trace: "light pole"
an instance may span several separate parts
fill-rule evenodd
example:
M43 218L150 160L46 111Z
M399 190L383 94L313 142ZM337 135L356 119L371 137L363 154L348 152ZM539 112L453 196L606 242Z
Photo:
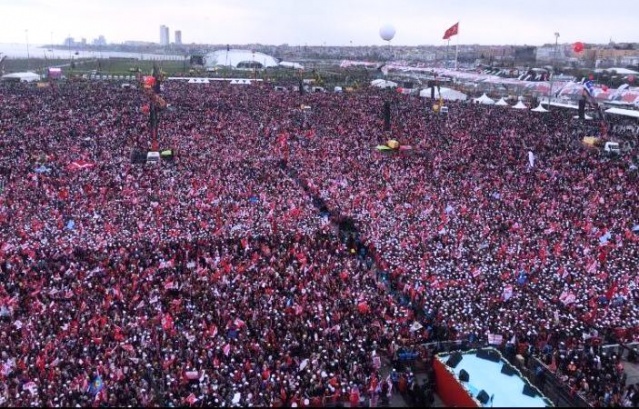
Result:
M550 86L548 94L548 110L552 109L551 108L551 98L554 80L555 66L557 58L558 37L559 39L560 35L560 32L556 32L554 33L555 37L555 45L552 62L552 71L550 79Z
M28 29L25 29L26 46L27 50L27 71L31 70L30 69L30 61L29 44L28 33Z

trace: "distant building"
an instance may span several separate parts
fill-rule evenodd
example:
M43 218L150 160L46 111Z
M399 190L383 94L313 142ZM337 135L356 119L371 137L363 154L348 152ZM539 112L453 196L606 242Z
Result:
M102 35L99 36L99 37L93 40L93 45L100 46L106 46L107 44L105 37Z
M124 41L124 45L129 46L150 46L155 44L157 43L145 41L127 40L128 41Z
M515 61L522 63L534 63L536 60L537 47L531 46L519 46L514 49L514 57Z
M65 39L63 43L64 46L70 47L75 45L75 42L73 37L69 37Z
M160 28L160 44L163 45L169 45L169 27L165 26L166 25L161 25Z
M548 46L538 47L536 50L536 58L537 62L543 62L564 61L566 57L565 52L565 48L563 45L553 46Z
M81 40L81 44L84 45L88 44L87 43L87 42L86 38L82 38Z
M174 42L177 45L182 45L182 41L181 30L176 30L174 34L175 37Z

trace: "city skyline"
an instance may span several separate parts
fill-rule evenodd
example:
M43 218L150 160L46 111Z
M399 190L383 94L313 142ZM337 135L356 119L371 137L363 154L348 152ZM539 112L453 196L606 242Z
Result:
M561 1L539 0L533 4L503 0L485 0L481 2L466 0L452 0L442 3L426 0L351 0L347 2L332 0L311 0L304 2L281 0L268 2L253 0L187 0L180 2L165 0L140 0L133 3L122 0L83 2L75 0L61 0L54 2L44 0L0 1L0 7L9 18L0 28L0 43L60 44L66 37L93 38L103 34L113 44L132 40L158 43L157 27L164 25L188 31L189 43L204 44L268 44L352 46L380 45L387 44L379 37L379 27L391 23L397 30L392 45L444 45L443 32L453 24L459 21L459 34L451 39L451 44L481 44L540 45L554 43L554 32L560 32L559 43L583 42L587 43L634 42L639 40L631 13L624 13L635 5L629 0L609 0L604 8L600 7L593 14L591 1Z

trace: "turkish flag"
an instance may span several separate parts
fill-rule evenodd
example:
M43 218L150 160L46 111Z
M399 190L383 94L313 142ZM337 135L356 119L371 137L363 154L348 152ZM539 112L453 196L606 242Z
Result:
M458 34L459 24L460 23L455 23L455 24L445 31L445 33L443 37L444 40L448 40L451 37Z

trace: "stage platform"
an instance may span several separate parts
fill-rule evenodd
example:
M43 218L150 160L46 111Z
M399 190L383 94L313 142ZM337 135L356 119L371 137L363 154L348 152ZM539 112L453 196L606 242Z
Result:
M463 353L449 353L437 355L434 363L437 382L437 391L443 402L448 406L503 407L553 407L552 402L535 387L515 368L506 361L496 349L486 348L479 351L473 350ZM468 375L468 381L460 381L460 375L463 369ZM485 392L484 396L485 403L480 402L482 390Z

